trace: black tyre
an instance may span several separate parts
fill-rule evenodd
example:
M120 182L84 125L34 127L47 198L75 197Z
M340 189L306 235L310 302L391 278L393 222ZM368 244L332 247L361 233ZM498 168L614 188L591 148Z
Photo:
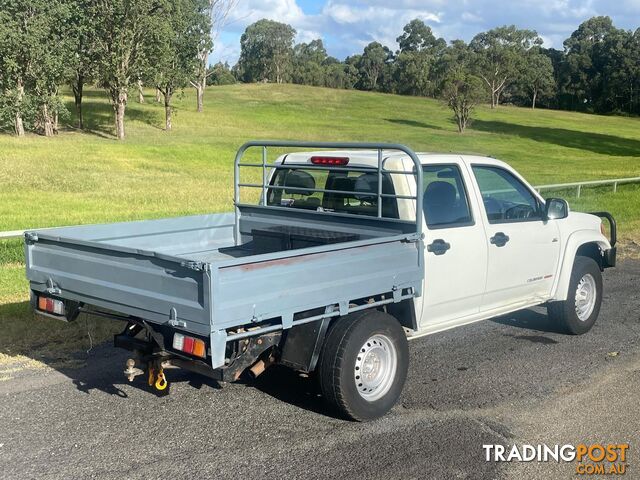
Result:
M602 299L603 287L601 272L597 263L590 257L577 256L574 262L566 301L551 302L548 306L549 317L560 325L563 330L570 334L577 335L583 334L589 331L595 323L599 313Z
M344 417L358 421L366 421L381 417L391 409L400 395L406 379L409 358L407 338L403 329L395 318L385 313L376 310L355 313L339 319L335 321L328 332L318 366L318 377L321 391L326 402Z

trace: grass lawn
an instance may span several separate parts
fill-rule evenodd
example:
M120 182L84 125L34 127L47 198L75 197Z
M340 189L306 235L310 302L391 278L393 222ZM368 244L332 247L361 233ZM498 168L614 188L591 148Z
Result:
M127 139L123 142L114 141L111 109L102 91L88 90L84 104L86 133L68 129L51 139L31 135L21 139L0 133L0 231L39 227L139 219L230 210L232 197L232 161L236 148L249 139L283 139L399 142L421 151L476 153L494 156L510 163L535 185L595 179L640 176L640 119L505 107L493 111L485 107L478 108L473 126L463 135L457 134L448 109L435 100L371 93L285 85L234 85L207 89L204 114L195 113L195 100L192 90L176 100L173 132L162 131L164 110L149 94L144 105L131 100L126 113ZM24 279L21 242L15 241L0 242L0 352L27 353L35 349L48 356L52 344L76 349L78 338L88 343L83 319L76 325L63 325L50 321L33 319L26 303L27 285ZM640 186L623 186L615 195L607 189L586 189L578 201L569 191L567 197L574 210L610 210L619 220L620 235L626 243L640 243ZM112 332L98 321L90 326L97 341ZM29 334L21 340L27 326ZM73 111L70 97L67 108Z

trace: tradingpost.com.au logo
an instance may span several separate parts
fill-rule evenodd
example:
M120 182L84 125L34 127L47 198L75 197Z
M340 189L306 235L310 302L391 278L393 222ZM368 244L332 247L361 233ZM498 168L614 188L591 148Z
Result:
M577 475L624 475L627 470L626 460L629 447L628 443L622 444L599 444L557 445L549 446L545 444L537 445L519 445L507 446L496 444L483 445L486 461L501 462L567 462L565 463L576 462L575 471Z

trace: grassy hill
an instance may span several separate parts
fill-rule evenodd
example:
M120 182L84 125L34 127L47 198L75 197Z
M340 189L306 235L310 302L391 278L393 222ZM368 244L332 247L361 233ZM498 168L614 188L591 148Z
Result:
M31 136L22 139L0 134L0 231L27 228L148 218L230 210L232 195L232 161L236 148L249 139L272 139L382 141L404 143L419 151L475 153L490 155L509 162L534 184L541 184L607 178L640 176L640 119L588 115L563 112L502 107L495 111L485 107L478 108L473 126L463 135L457 133L449 110L437 101L419 98L288 85L239 85L208 88L204 114L197 114L192 90L176 100L173 132L163 132L164 110L149 94L144 105L131 100L126 113L127 139L122 143L113 139L112 111L102 91L88 91L84 106L88 133L68 129L53 139ZM0 242L0 347L14 345L25 321L31 329L29 346L39 339L45 343L66 342L71 332L79 339L85 335L76 327L29 320L20 241ZM614 195L609 189L585 190L579 202L569 192L567 198L575 210L606 209L619 218L622 238L640 242L640 186L627 186Z
M472 128L462 135L456 132L449 110L437 101L410 97L286 85L235 85L208 89L204 114L195 113L193 92L189 91L177 101L173 132L162 131L164 110L150 95L144 105L131 100L127 109L127 140L119 143L112 138L112 111L102 91L89 91L85 100L86 124L92 133L67 131L52 139L33 136L23 139L0 135L0 231L24 228L154 217L230 209L232 194L232 159L236 148L248 139L263 138L312 140L383 141L405 143L417 150L487 154L507 161L535 184L640 175L640 120L508 107L497 109L479 108ZM602 208L616 208L610 202L616 200L602 197Z

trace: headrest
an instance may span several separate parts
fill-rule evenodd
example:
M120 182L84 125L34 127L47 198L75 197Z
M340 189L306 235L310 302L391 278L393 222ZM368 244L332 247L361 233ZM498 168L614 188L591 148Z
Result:
M312 175L307 172L300 170L290 170L287 174L284 180L284 186L295 188L296 190L290 190L286 188L283 190L287 194L311 195L315 186L315 181ZM297 190L298 189L311 189L309 190Z
M329 189L343 191L348 192L352 192L354 189L354 181L352 178L344 177L335 177L333 180ZM334 194L337 195L348 195L346 194Z
M434 181L427 186L424 195L424 202L429 204L431 206L449 206L455 203L456 199L456 188L450 183L443 181Z
M354 197L360 200L369 200L377 198L378 178L377 173L364 173L358 177L355 181L354 187L354 191L357 192Z

